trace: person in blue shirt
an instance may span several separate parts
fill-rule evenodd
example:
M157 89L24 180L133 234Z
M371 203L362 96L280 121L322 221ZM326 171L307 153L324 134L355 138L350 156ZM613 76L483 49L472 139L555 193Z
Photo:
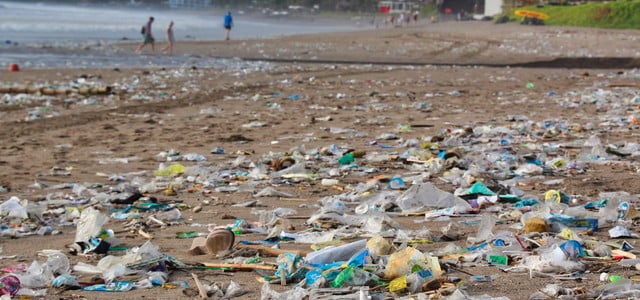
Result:
M233 26L233 19L230 11L228 11L224 18L224 27L226 31L226 35L225 36L226 40L229 40L230 38L230 33L231 29Z

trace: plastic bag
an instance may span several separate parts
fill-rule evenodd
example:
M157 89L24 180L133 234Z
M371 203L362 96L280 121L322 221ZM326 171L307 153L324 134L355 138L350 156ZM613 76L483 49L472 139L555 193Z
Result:
M234 297L238 297L244 295L246 292L239 284L233 281L230 281L229 285L225 291L224 295L221 299L229 299Z
M409 273L413 267L413 266L417 264L424 268L424 263L422 259L423 255L421 251L411 247L407 247L403 249L390 255L386 269L385 274L385 278L390 279L396 278Z
M327 264L340 261L346 261L356 254L365 249L366 247L367 240L361 240L336 247L328 247L323 249L319 251L312 252L307 255L305 259L307 263L312 264Z
M469 237L468 240L470 243L474 244L486 241L493 236L492 232L495 225L496 220L494 216L490 214L483 214L476 237Z
M406 277L406 283L411 293L415 294L423 291L422 287L424 283L434 278L433 273L429 270L421 270L423 271L416 272L411 274Z
M58 251L47 254L47 260L45 264L50 271L55 275L64 275L70 273L70 263L68 257L64 254Z
M182 217L181 214L180 210L176 208L170 210L161 212L156 215L157 218L162 221L169 222L174 222L178 220Z
M75 242L86 242L91 238L99 236L103 225L108 221L108 217L92 207L88 207L83 210L80 216L77 226L77 230L75 238Z
M51 272L46 265L41 263L37 261L33 261L32 263L24 274L16 274L19 280L22 287L33 288L43 288L48 286L49 282L55 279Z
M52 286L56 287L73 288L79 288L80 284L76 281L77 276L67 275L61 275L57 277L52 281Z
M0 215L5 215L11 218L17 218L24 219L29 217L26 210L20 203L20 199L14 196L0 204Z
M88 291L96 291L117 292L124 292L132 290L134 287L134 283L132 282L112 282L114 283L100 284L85 287L83 290Z
M478 181L474 183L474 185L469 188L469 193L472 194L492 195L495 195L495 193L488 188L485 184L479 181Z
M428 182L412 186L396 200L396 203L403 212L416 212L429 209L438 208L446 208L461 205L467 208L471 208L469 204L460 198L455 196L451 193L438 189L433 183Z
M304 262L303 258L299 255L292 253L283 253L278 256L276 262L278 266L275 276L279 278L283 272L288 282L289 281L296 281L302 279L308 271L308 269L304 268Z
M255 194L255 197L281 197L290 198L295 197L291 194L287 193L278 191L272 187L267 187Z
M331 281L331 286L335 288L343 287L348 286L373 286L378 280L377 276L362 269L357 267L349 266L339 273L335 280Z
M308 290L297 287L292 290L287 291L280 293L273 290L268 282L265 282L262 286L260 300L288 300L303 299L309 296L309 292Z
M116 264L111 267L102 273L105 282L109 283L120 277L125 274L126 268L121 264Z
M368 250L370 255L374 258L376 258L380 256L387 255L390 253L392 247L390 243L380 235L376 235L371 238L367 241L366 246Z
M157 169L154 173L155 176L175 176L183 173L186 171L186 167L181 164L173 164L168 167L164 168L160 167L158 171Z
M407 288L407 276L405 275L400 277L399 277L392 280L389 285L389 291L393 293L394 292L400 291Z

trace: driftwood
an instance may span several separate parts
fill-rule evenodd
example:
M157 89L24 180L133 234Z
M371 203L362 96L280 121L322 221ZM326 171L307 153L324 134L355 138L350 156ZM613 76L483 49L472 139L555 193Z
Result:
M216 268L223 268L241 270L266 270L273 271L277 270L277 266L273 265L253 264L238 264L218 263L201 263L202 266Z
M35 87L0 87L0 93L17 93L34 94L39 93L45 95L63 95L75 93L78 94L85 95L108 94L112 92L112 88L108 86L103 87L91 88L83 88L77 89L73 88L61 89L57 89L46 87L39 88Z
M191 273L192 276L194 280L199 293L200 297L204 299L208 298L208 295L206 290L200 281L197 275L193 273Z
M266 247L258 245L248 245L238 244L234 247L237 249L248 249L255 250L259 252L264 255L277 256L281 254L288 253L293 253L301 256L304 257L309 253L312 251L298 250L292 250L276 249L268 247Z

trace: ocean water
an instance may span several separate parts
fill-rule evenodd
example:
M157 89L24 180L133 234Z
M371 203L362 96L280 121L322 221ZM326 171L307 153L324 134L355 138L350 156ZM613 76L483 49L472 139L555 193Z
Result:
M130 67L152 65L156 66L197 65L202 67L224 65L228 62L202 57L195 59L191 57L178 55L170 57L161 55L131 55L106 51L92 51L92 54L82 54L84 49L107 49L112 43L139 41L141 37L140 30L150 15L155 17L153 30L157 41L156 48L163 47L166 27L170 21L174 21L174 32L177 42L188 40L204 41L224 39L224 31L222 22L225 11L208 10L204 11L117 7L102 7L59 5L43 3L0 1L0 67L5 68L11 63L18 63L22 67L37 68L108 67ZM234 14L234 26L231 37L235 40L241 39L270 38L286 35L357 30L363 28L353 24L338 25L311 20L255 19L248 15Z

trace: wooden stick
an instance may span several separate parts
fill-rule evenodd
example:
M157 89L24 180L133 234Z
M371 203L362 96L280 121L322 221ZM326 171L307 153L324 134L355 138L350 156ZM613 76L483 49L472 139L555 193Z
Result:
M416 159L410 159L412 158L408 159L405 161L410 162L420 163L424 164L429 163L429 161L425 161Z
M54 89L47 87L38 88L34 87L0 87L0 93L30 93L28 94L40 93L46 95L62 95L67 94L76 93L84 95L103 94L108 94L112 92L112 88L108 86L103 87L92 88L74 89Z
M148 216L148 219L162 226L166 226L168 225L164 222L158 219L153 216Z
M192 276L198 289L200 297L204 299L208 298L208 295L206 290L200 281L197 275L193 273L191 273Z
M202 263L202 265L206 267L223 268L235 269L244 270L257 270L255 269L264 270L268 270L272 271L277 270L277 266L272 265L254 264L236 264L216 263Z
M255 250L259 252L263 255L277 256L281 254L288 253L293 253L304 257L305 256L312 251L298 250L292 250L276 249L268 247L257 245L247 245L239 244L234 248L241 249L248 249Z
M138 234L145 238L149 240L153 239L153 235L150 234L146 232L141 229L139 229L138 232Z
M311 217L309 216L286 216L283 218L288 219L308 219Z
M305 202L309 201L308 199L298 198L290 198L280 197L279 200L282 201L292 201L301 202Z

